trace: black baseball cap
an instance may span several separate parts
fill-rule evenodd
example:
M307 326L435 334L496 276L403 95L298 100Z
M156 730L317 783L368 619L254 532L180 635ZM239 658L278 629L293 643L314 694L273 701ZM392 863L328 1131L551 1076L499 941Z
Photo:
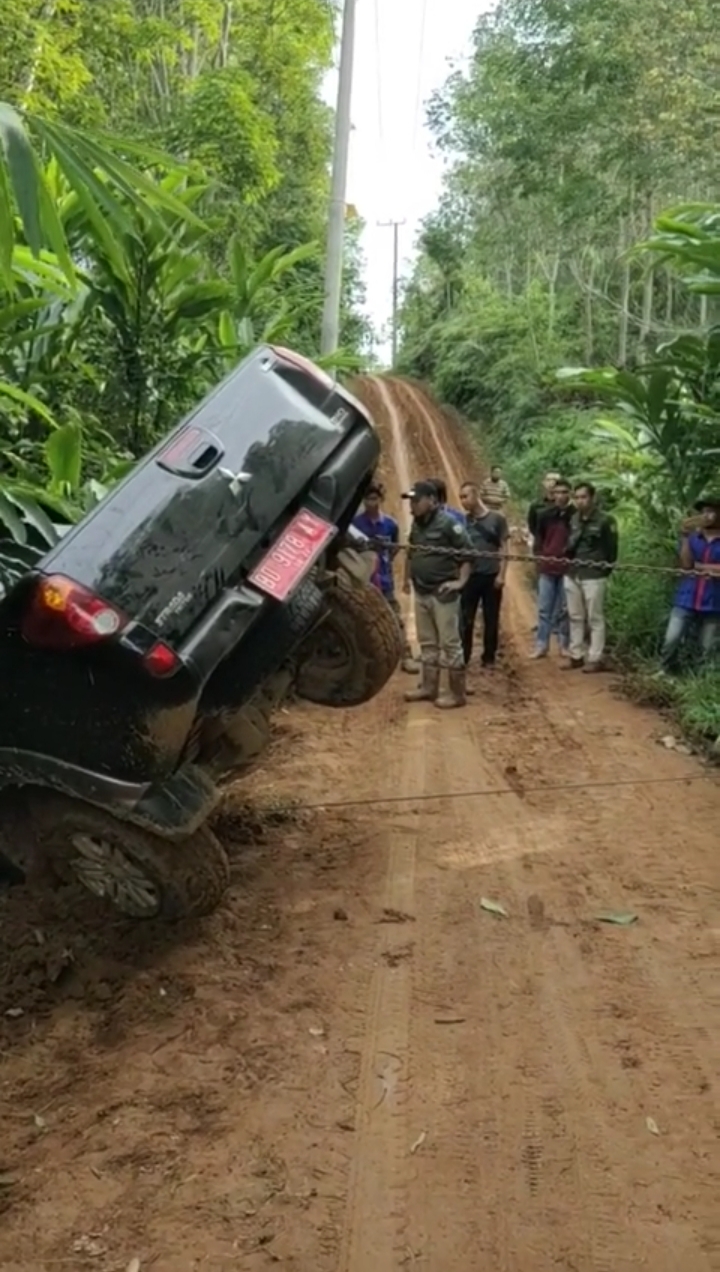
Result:
M423 480L414 482L410 490L402 494L402 499L412 500L424 497L432 497L437 498L438 495L437 488L434 482L430 480Z

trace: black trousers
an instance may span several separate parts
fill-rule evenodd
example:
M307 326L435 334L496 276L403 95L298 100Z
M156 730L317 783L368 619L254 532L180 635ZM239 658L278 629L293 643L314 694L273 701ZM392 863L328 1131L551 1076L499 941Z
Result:
M483 622L483 646L482 661L483 665L492 665L496 657L499 639L499 624L502 595L502 589L495 586L496 575L472 573L461 594L460 627L465 663L469 663L472 653L474 628L478 607L482 606Z

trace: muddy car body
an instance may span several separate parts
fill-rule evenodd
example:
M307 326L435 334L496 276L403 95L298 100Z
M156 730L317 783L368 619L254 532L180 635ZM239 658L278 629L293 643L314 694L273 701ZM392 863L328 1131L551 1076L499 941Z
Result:
M399 655L399 635L382 599L369 584L367 560L349 535L352 518L379 458L378 438L364 407L310 363L284 350L262 347L242 363L90 513L19 579L0 604L0 663L3 679L0 760L6 856L13 857L10 840L28 839L38 860L49 861L60 875L72 870L90 888L136 915L197 913L214 907L225 886L228 863L206 824L225 776L249 769L267 744L273 711L291 693L328 705L351 706L373 697L390 676Z

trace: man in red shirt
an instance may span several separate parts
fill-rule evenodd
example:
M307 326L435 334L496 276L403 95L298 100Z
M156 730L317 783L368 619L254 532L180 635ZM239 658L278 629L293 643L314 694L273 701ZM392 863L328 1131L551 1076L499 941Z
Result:
M564 587L564 577L568 569L567 549L574 508L570 501L570 483L556 476L552 492L552 501L536 513L533 546L533 553L537 560L538 582L538 620L535 649L532 656L537 660L548 655L552 633L556 633L561 657L568 657L569 629Z

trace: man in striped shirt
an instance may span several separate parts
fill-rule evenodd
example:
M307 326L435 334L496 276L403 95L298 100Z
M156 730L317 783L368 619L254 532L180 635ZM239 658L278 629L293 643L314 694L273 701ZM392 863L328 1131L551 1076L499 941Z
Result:
M496 511L502 511L510 497L510 489L502 474L502 469L498 466L493 466L489 476L483 483L479 494L484 504L489 508Z

